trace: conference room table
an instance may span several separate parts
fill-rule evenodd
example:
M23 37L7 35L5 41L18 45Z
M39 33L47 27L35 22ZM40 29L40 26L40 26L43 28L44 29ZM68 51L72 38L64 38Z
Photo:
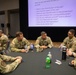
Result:
M54 48L49 49L49 48L44 50L43 52L36 52L35 48L32 53L32 51L27 52L29 53L23 53L11 52L7 55L16 56L22 56L23 60L21 64L17 67L17 69L10 73L4 75L76 75L76 69L75 68L68 65L69 62L73 59L75 58L73 57L69 57L65 60L62 60L62 51L58 48L52 47ZM51 65L50 63L51 67L47 69L46 67L45 69L46 62L45 64L46 58L46 57L49 51L51 52L52 56L52 61ZM55 63L57 61L55 60L59 60L63 63L60 65L59 65Z

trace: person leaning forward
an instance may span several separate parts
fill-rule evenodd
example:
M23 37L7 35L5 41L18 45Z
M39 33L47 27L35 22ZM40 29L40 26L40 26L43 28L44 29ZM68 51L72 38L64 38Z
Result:
M42 31L41 34L42 35L38 37L35 43L35 45L37 52L45 50L47 48L52 48L53 46L53 45L52 41L50 37L48 37L46 32Z
M21 56L13 57L5 55L1 55L0 53L0 73L4 74L7 73L14 71L21 62L22 61L22 57ZM6 61L9 61L7 62L12 61L12 63L10 64L6 64L5 60Z
M75 30L74 29L70 29L68 32L68 35L64 40L60 46L60 47L65 46L66 46L68 50L75 51L76 49L76 37L74 36L75 34Z
M13 39L10 45L11 51L18 52L28 52L30 48L30 44L26 38L25 39L22 32L17 32L16 34L16 38ZM25 47L25 46L27 46L26 50Z
M9 41L7 36L4 34L2 30L0 30L0 54L1 52L6 50L8 41Z

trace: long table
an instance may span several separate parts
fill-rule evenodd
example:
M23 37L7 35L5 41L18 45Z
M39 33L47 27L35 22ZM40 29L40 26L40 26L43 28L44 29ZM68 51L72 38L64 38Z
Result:
M62 53L59 48L55 48L55 47L51 49L47 49L42 52L36 52L36 50L32 50L35 52L31 52L31 51L27 53L20 53L12 52L7 55L16 56L22 56L23 57L23 61L18 67L16 70L10 73L6 74L7 75L76 75L76 69L74 69L74 68L69 66L68 64L73 58L74 57L70 57L65 60L66 61L61 60L62 56ZM45 60L47 55L49 51L51 52L52 56L52 63L50 65L52 66L48 69L46 69L45 66ZM55 63L56 59L61 61L62 63L63 64L59 65Z

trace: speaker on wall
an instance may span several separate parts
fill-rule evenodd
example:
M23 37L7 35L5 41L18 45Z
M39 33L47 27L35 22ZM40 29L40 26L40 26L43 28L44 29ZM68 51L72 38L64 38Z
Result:
M1 27L4 28L4 23L1 23Z

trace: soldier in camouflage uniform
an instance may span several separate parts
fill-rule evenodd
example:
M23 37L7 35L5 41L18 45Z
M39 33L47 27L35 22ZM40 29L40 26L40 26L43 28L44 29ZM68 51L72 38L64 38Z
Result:
M16 69L19 64L21 63L22 59L22 57L20 56L14 57L3 55L0 54L0 73L4 73L3 74L11 72ZM14 62L10 64L6 64L5 61L12 61Z
M23 37L23 33L21 32L17 32L16 34L16 38L13 39L10 45L12 51L19 52L28 52L30 48L30 44L27 39ZM27 46L27 49L25 49L25 46Z
M4 50L6 50L7 45L8 41L8 37L4 34L3 33L1 29L0 31L0 52Z
M42 31L41 34L42 35L38 37L35 43L35 45L37 52L43 51L44 49L48 48L52 48L53 46L53 45L52 41L50 37L48 37L46 32Z
M75 51L76 49L76 39L74 35L75 34L75 30L74 29L70 29L68 32L68 37L66 37L60 47L64 46L68 47L66 48L72 51Z
M70 65L72 65L76 68L76 57L76 53L69 50L67 50L67 55L70 56L74 56L75 58L74 60L72 60Z

